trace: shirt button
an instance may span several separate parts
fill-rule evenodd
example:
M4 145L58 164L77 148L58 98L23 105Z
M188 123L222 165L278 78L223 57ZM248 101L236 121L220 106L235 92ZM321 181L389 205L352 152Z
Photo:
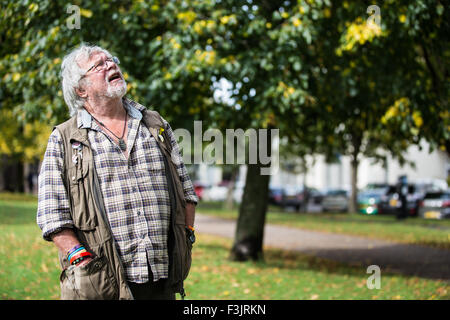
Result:
M138 191L137 190L137 189L134 185L132 188L133 193L134 192Z
M141 214L141 213L138 209L137 214L139 217Z

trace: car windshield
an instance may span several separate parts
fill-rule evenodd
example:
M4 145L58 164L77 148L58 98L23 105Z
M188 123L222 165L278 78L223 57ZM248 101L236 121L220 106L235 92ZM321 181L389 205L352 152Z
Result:
M273 194L281 194L283 190L281 189L270 189L270 193Z
M433 192L431 193L427 193L425 197L425 199L441 199L446 200L450 199L450 193L448 192Z
M370 194L377 195L385 193L387 189L385 188L381 189L375 189L365 190L362 192L368 195L372 195Z
M346 191L344 190L331 190L327 192L327 195L330 196L346 196Z
M387 194L392 194L396 192L396 187L394 186L390 186L387 192Z
M384 194L385 194L388 189L386 188L376 188L372 189L368 189L362 190L361 195L364 196L370 197L374 196L378 196Z
M299 191L297 188L293 187L286 187L285 190L285 194L288 195L295 195L300 192Z
M368 190L372 190L376 189L379 190L383 190L389 187L388 185L384 184L372 183L374 184L368 184L365 189Z

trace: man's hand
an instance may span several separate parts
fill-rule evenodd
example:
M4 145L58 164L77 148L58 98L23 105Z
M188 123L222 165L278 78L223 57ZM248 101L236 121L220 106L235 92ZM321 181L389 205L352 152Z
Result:
M62 254L66 256L69 250L70 250L77 245L81 243L80 242L77 238L73 230L71 229L63 229L63 230L53 235L52 236L52 240L58 248L62 253ZM93 259L90 257L88 257L76 265L78 268L78 266L82 266L87 264Z
M51 236L52 241L53 241L60 251L65 255L67 255L67 252L80 243L72 229L63 229L63 230Z

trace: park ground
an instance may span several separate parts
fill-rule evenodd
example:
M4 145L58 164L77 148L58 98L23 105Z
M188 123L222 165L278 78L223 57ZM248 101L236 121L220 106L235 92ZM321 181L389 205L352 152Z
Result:
M185 283L188 299L209 300L225 299L230 300L252 299L271 300L372 299L404 300L417 299L450 299L450 288L448 279L433 279L394 272L383 272L380 289L369 289L367 285L369 275L361 265L328 259L292 250L284 250L269 246L264 250L264 261L239 263L228 260L232 242L230 238L199 232L193 251L193 262L191 272ZM35 221L37 203L35 197L10 194L0 194L0 285L0 300L52 300L59 299L59 278L60 270L55 246L43 240ZM332 234L352 235L404 244L411 244L432 249L441 249L445 253L449 252L450 225L448 221L424 221L412 219L399 223L392 217L371 217L356 215L334 214L300 214L280 211L275 208L270 208L266 221L271 225L289 225L289 227ZM237 210L224 210L217 204L200 204L197 209L200 214L232 220L237 217Z

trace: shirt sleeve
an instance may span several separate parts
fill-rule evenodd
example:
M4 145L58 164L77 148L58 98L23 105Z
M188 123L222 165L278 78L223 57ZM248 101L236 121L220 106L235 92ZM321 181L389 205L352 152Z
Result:
M196 205L198 202L198 198L196 194L192 183L184 163L181 156L179 146L176 140L173 132L168 122L164 118L163 120L166 128L167 134L170 140L172 147L172 159L175 165L182 184L186 201L195 203Z
M41 228L43 237L46 241L51 241L51 234L58 232L65 228L73 228L73 222L71 218L69 200L63 179L64 157L64 150L61 137L58 130L54 130L49 138L47 147L41 167L38 181L39 185L38 197L37 224Z

